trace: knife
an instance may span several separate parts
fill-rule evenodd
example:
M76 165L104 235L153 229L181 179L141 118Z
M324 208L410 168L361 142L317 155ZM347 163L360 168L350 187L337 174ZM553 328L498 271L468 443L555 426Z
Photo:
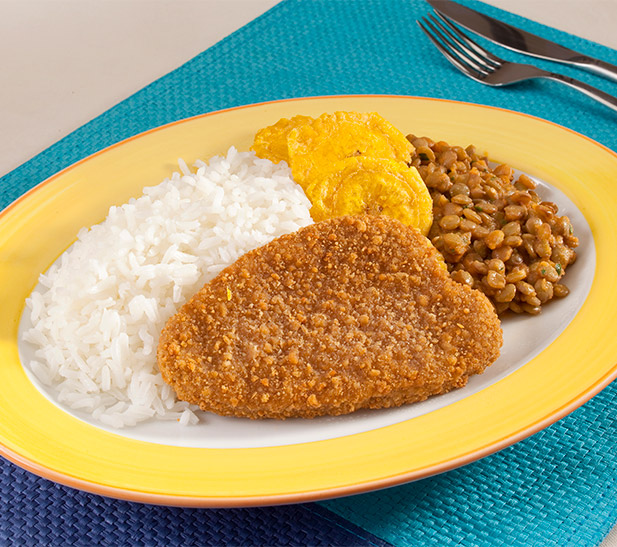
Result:
M543 38L495 19L449 0L426 0L436 11L465 28L495 43L512 50L525 54L557 62L573 65L608 78L617 81L617 65L612 64L580 53L562 46Z

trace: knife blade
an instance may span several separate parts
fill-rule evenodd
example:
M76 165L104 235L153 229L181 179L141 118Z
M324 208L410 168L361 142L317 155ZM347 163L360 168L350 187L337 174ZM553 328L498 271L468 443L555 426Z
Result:
M426 0L430 5L438 12L463 27L495 43L512 50L525 54L552 61L573 65L610 79L617 81L617 66L570 49L531 33L508 24L449 0Z

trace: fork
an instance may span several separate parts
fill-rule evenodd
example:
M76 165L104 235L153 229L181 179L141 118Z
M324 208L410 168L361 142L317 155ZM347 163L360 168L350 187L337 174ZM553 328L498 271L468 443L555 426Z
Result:
M578 80L556 73L549 72L532 65L510 62L501 59L474 42L443 16L437 12L432 16L425 17L418 21L419 26L438 49L452 64L464 74L476 81L491 86L505 86L530 79L543 78L558 81L580 91L617 112L617 97L612 96L605 92Z

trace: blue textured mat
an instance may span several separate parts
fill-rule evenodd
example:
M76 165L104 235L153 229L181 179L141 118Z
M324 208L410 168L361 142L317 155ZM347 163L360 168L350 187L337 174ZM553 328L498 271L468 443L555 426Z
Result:
M388 543L315 504L307 504L266 508L202 510L153 506L107 499L54 484L20 469L5 464L0 467L0 487L2 513L0 519L0 545L83 546L111 546L238 545L248 546L277 545L364 545L378 547L388 547Z
M597 545L617 520L617 388L614 383L572 415L517 445L464 468L401 487L328 502L287 507L235 510L201 510L155 507L110 500L49 483L2 461L0 467L0 540L1 544L106 545L384 545L384 541L398 546L451 545ZM430 9L420 0L287 0L223 41L91 121L0 180L0 208L5 206L32 186L70 164L121 139L174 120L222 108L280 98L319 95L373 93L440 97L505 107L544 118L574 129L617 151L617 115L568 88L553 82L532 82L501 90L480 86L454 71L422 34L414 21ZM465 4L587 53L617 64L617 52L469 0ZM541 65L571 75L617 95L617 85L580 71L537 61ZM504 53L510 59L517 59L517 54Z

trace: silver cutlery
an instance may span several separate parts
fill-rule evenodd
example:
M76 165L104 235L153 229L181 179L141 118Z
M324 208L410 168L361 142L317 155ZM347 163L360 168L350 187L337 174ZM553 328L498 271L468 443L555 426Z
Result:
M444 17L438 13L434 16L430 16L420 19L418 23L427 36L445 57L458 69L464 74L474 80L490 86L503 86L535 78L544 78L560 82L578 90L617 112L617 98L606 93L585 83L563 75L546 71L532 65L509 62L496 56L474 42L465 35Z
M613 64L591 57L557 44L541 37L495 19L449 0L426 0L437 12L463 27L493 42L510 49L521 53L557 62L573 65L608 78L617 81L617 66Z

